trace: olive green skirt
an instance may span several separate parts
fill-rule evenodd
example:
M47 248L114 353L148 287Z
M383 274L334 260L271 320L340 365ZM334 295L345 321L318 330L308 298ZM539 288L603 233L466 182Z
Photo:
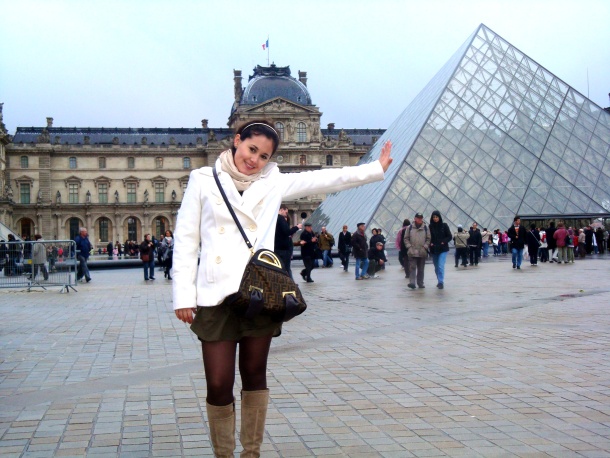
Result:
M239 341L243 337L260 337L272 335L274 338L281 334L282 323L273 322L269 316L258 316L253 319L247 319L238 315L233 312L232 308L223 302L219 306L205 307L198 307L191 328L201 341L211 342L216 341Z

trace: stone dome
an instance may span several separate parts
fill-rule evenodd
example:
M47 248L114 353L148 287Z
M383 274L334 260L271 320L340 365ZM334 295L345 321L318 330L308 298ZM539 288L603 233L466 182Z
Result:
M290 67L278 67L273 64L269 67L264 67L258 66L254 69L254 73L250 76L248 84L243 91L240 103L242 105L257 105L266 101L279 97L283 98L301 105L312 105L311 98L306 86L300 81L291 76Z

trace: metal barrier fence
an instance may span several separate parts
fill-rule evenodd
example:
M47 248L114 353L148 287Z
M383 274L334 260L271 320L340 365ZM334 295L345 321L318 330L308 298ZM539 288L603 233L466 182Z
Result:
M62 292L67 292L71 289L75 291L77 266L75 241L69 240L12 241L6 242L0 240L0 288L25 288L29 291L33 288L41 288L45 290L49 287L60 286Z

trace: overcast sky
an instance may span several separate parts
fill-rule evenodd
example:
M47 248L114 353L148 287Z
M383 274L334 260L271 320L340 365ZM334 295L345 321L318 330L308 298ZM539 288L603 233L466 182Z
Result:
M610 78L610 1L606 0L463 0L459 1L429 0L306 0L302 1L108 0L0 0L0 102L4 102L4 122L12 135L17 126L45 126L47 115L54 118L54 127L201 127L201 119L208 118L211 127L225 127L233 100L233 69L242 69L244 87L256 64L267 65L267 52L261 48L269 35L270 60L279 66L289 66L295 78L300 70L308 72L308 86L314 103L323 112L322 125L334 122L338 128L387 128L481 22L603 108L609 106Z

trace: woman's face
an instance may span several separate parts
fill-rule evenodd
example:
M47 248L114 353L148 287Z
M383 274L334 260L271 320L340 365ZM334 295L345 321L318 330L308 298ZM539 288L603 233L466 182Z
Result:
M166 237L171 237L171 233L168 231L166 231L165 236Z
M273 141L263 135L255 135L244 140L241 139L239 135L236 135L234 142L236 149L234 157L234 162L239 172L248 175L252 175L258 173L270 160L273 150Z

